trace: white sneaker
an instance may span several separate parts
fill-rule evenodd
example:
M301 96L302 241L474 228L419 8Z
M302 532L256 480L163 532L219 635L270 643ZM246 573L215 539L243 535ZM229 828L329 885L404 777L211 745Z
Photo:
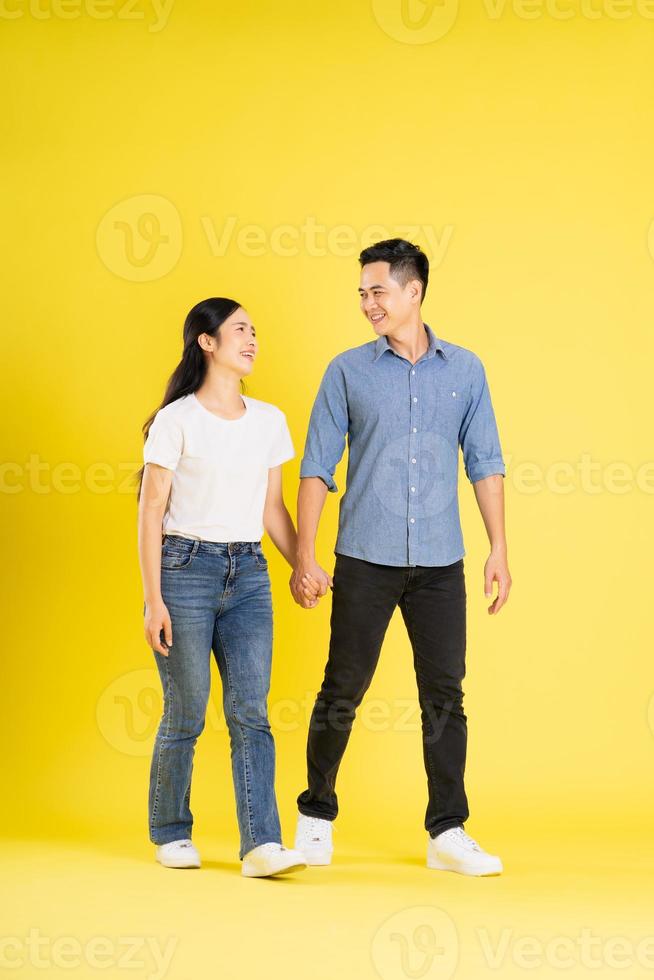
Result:
M484 852L477 842L466 833L462 827L456 827L447 830L428 840L427 867L433 869L454 871L466 875L481 876L500 875L503 870L501 859L497 856Z
M295 840L295 848L301 852L309 865L327 865L331 863L333 851L332 832L332 821L320 818L309 816L299 813L298 817Z
M190 868L200 868L200 855L190 839L181 839L160 845L156 847L156 860L165 867L181 869Z
M243 858L242 869L242 875L248 877L263 877L283 873L287 873L305 869L306 863L302 854L296 850L284 848L280 843L269 842L258 846L246 853Z

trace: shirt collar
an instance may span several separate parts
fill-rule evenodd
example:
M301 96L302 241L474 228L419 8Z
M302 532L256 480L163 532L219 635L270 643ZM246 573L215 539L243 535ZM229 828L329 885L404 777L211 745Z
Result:
M434 356L439 350L443 357L448 358L442 342L436 336L429 326L425 322L424 326L428 336L429 343L427 352L423 356L428 359ZM383 354L385 350L390 350L397 354L388 342L386 336L382 335L376 340L375 349L374 361L377 361L379 357Z

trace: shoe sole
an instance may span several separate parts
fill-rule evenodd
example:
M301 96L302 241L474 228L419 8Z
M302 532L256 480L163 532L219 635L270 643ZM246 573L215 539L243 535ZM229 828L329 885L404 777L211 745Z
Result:
M201 865L198 863L192 863L190 864L186 863L182 864L172 863L165 862L157 858L157 862L163 867L180 870L194 869L198 869Z
M270 877L278 875L291 873L306 869L307 865L306 863L297 863L267 872L253 871L242 869L242 876L247 877Z
M500 876L503 872L503 868L492 870L488 870L478 869L480 870L458 868L432 858L427 861L427 869L448 871L469 876L482 877Z
M329 866L332 862L332 856L333 852L329 851L312 851L309 849L300 847L296 847L296 850L300 850L303 854L307 865L312 866Z

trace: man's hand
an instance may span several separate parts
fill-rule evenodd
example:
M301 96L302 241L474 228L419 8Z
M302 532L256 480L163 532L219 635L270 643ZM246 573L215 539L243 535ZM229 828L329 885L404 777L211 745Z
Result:
M304 608L313 608L317 605L320 598L326 594L328 588L333 585L333 578L314 560L298 560L293 572L289 583L292 594L296 602Z
M492 615L498 612L508 599L512 581L509 571L506 554L502 552L495 553L492 551L484 567L484 588L486 598L491 598L494 580L498 583L498 594L494 600L488 608L488 613Z

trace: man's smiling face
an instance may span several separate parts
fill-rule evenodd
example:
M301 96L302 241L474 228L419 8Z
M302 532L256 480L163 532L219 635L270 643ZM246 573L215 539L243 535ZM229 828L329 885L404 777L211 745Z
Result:
M387 335L410 320L420 306L421 286L419 280L411 279L403 285L390 274L390 262L379 261L364 265L361 270L359 293L361 310L378 335Z

